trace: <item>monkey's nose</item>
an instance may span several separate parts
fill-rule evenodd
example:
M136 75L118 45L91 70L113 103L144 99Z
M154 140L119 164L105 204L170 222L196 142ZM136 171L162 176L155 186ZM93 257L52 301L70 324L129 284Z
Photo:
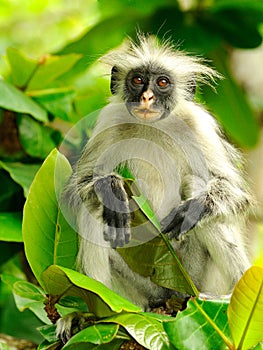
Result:
M154 94L152 90L147 90L142 93L141 100L142 103L151 105L155 98Z

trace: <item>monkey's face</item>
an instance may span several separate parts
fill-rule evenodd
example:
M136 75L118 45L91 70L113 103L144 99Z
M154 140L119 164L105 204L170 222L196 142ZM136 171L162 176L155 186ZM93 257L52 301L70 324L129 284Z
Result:
M174 107L174 82L170 74L166 71L161 70L152 68L152 69L147 68L133 69L127 74L125 84L125 100L128 111L135 117L141 120L151 122L166 117Z
M112 70L111 81L111 90L113 94L117 94L121 92L117 91L122 87L123 91L121 94L123 95L127 108L131 115L142 121L151 122L164 118L172 111L175 105L175 85L174 80L169 72L159 67L159 66L150 65L132 69L125 76L124 84L121 84L121 81L119 69L115 66Z

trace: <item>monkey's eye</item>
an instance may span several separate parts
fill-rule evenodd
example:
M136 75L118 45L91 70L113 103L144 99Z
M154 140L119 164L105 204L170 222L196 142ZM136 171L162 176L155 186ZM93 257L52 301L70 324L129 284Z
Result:
M140 85L144 83L143 78L139 76L136 76L132 78L132 82L136 85Z
M163 88L167 87L170 83L169 79L164 77L160 77L157 81L157 85L162 88Z

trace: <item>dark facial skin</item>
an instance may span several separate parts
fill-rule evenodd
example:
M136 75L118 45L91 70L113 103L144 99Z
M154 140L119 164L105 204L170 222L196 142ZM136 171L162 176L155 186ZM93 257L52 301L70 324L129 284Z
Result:
M139 67L141 68L131 70L127 75L125 83L125 99L127 108L133 116L144 121L153 121L161 119L167 116L173 108L175 103L175 98L174 81L169 72L159 67Z

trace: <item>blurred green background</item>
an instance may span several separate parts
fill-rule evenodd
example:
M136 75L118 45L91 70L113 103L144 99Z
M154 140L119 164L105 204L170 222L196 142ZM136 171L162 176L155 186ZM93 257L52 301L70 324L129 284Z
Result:
M60 145L67 131L88 114L85 138L89 136L97 116L95 112L106 104L109 96L109 68L97 63L97 59L109 50L120 45L127 36L134 38L137 31L155 34L162 39L170 39L176 45L189 53L205 57L225 78L216 85L216 92L207 86L198 90L197 99L206 105L220 123L228 138L243 151L246 159L247 180L251 185L258 202L256 216L252 217L248 239L253 260L263 267L263 218L262 211L263 189L263 143L262 139L263 107L263 0L154 0L150 2L137 0L77 0L73 1L65 0L0 0L0 201L0 271L22 277L26 273L21 232L22 210L29 187L36 172L51 149ZM38 322L31 314L17 312L8 287L1 284L0 314L0 332L38 341L40 336L33 330ZM83 135L77 134L76 138L68 138L67 143L67 152L72 155L79 147Z

